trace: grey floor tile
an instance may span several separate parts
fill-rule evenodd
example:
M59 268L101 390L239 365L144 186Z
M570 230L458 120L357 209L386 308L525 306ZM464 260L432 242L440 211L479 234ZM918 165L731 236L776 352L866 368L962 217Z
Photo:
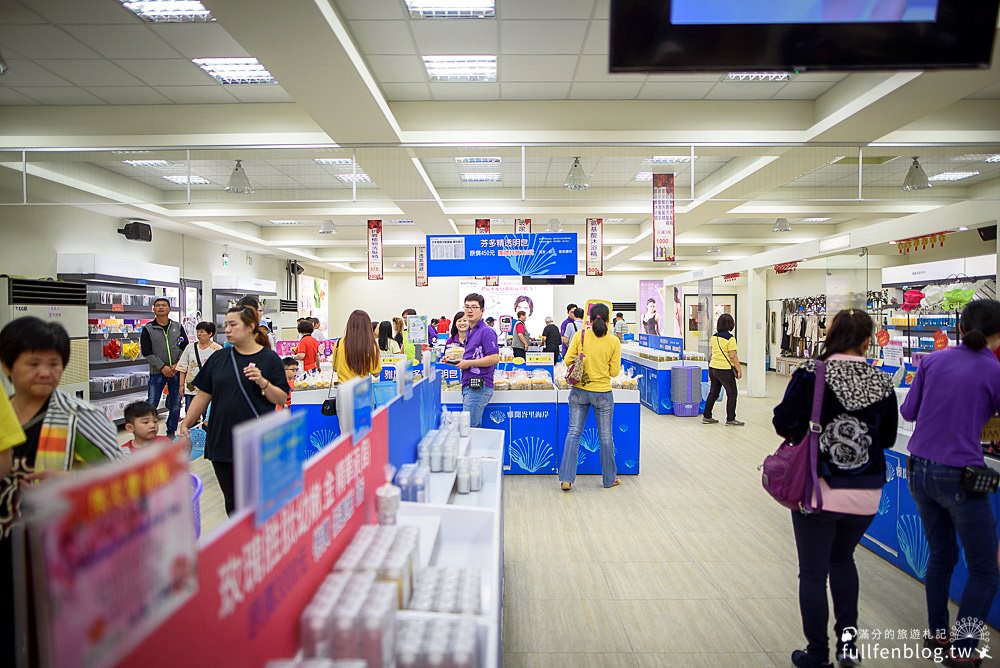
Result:
M631 653L631 647L612 601L582 600L529 600L517 602L516 606L504 609L504 651L533 653L542 652L596 653Z
M615 654L603 653L512 653L503 655L503 668L637 668L638 664L635 655L628 653L619 653Z
M722 599L722 595L705 572L698 564L691 562L602 562L601 566L610 587L613 598L625 600L630 599Z
M763 651L725 601L705 600L627 600L614 602L634 653L682 653L700 649L729 653L752 653Z
M598 562L514 562L506 562L505 579L505 596L509 599L519 600L612 599L611 591L604 576L601 566Z
M776 668L768 654L762 653L673 653L671 654L635 654L639 668Z

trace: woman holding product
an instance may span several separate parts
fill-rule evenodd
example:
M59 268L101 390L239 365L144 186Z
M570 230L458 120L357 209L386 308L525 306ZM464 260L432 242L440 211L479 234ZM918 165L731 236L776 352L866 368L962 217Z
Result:
M464 347L469 327L463 311L456 313L453 319L450 331L450 335L445 344L446 349L456 345Z
M355 310L350 315L346 325L344 335L335 345L334 358L334 364L339 384L360 376L380 374L381 370L380 352L370 326L371 320L367 313L362 310Z
M609 334L610 311L607 305L598 303L590 309L591 326L576 333L570 342L565 358L566 367L571 367L579 355L583 355L584 372L581 381L570 390L569 400L570 424L564 447L564 452L558 476L563 490L569 491L575 481L581 437L591 408L593 406L599 434L601 463L604 488L620 485L616 469L613 436L613 424L614 402L611 380L621 372L621 343L617 337Z
M230 516L235 509L235 490L232 431L237 424L274 412L276 406L284 405L290 392L281 358L267 345L268 341L259 324L257 312L253 308L237 306L229 309L225 321L226 338L233 348L212 355L195 380L197 393L179 429L179 436L189 438L189 430L195 425L211 402L212 418L207 429L205 457L211 461L224 497L226 511Z
M401 349L399 343L392 337L392 323L388 321L382 321L379 326L378 337L378 345L380 352L390 354L399 354Z
M979 666L976 637L960 637L949 643L949 587L961 544L969 574L959 605L957 619L969 619L984 623L998 588L997 539L990 498L986 493L970 490L976 478L989 476L979 438L984 425L1000 410L1000 363L992 351L1000 345L1000 301L974 300L963 309L959 322L962 344L933 353L922 360L900 412L905 420L917 422L909 442L908 485L919 512L930 550L925 580L929 638L924 644L945 653L945 666Z
M732 332L735 327L734 316L724 312L718 319L716 333L710 338L711 354L708 371L711 384L706 403L702 423L707 424L716 424L719 420L712 417L713 408L720 395L721 388L725 387L727 403L727 426L743 426L744 423L736 419L736 408L738 393L736 381L742 377L742 367L737 355L737 344Z
M865 356L874 327L872 319L862 310L843 310L833 318L819 362L808 360L794 372L781 403L774 410L773 424L777 433L792 443L799 443L810 429L817 365L822 362L825 379L819 428L819 486L822 510L814 513L791 511L799 566L799 606L807 648L792 653L792 663L799 668L829 668L827 578L834 606L837 661L842 668L861 664L850 629L858 629L859 580L853 553L879 508L887 471L883 451L894 446L898 424L897 405L891 376L868 365Z

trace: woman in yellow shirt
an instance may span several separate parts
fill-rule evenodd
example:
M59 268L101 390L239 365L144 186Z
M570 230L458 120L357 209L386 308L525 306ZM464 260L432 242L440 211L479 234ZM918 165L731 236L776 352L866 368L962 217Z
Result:
M738 392L736 380L742 377L742 367L737 355L737 344L732 332L735 327L734 317L726 312L719 316L717 324L717 331L711 338L710 343L712 352L709 364L709 378L711 383L702 422L706 424L716 424L719 420L712 417L712 410L719 397L721 387L725 387L727 402L727 426L743 426L744 423L736 419L736 407Z
M620 341L615 335L609 335L608 325L610 313L607 304L596 304L590 309L591 327L576 333L569 344L565 358L567 366L572 364L579 354L584 353L584 372L581 381L570 390L569 402L570 422L559 473L562 490L569 491L575 481L581 437L592 405L598 428L603 485L607 488L620 485L616 469L613 436L613 423L614 403L611 380L621 372L621 358Z
M381 370L380 354L373 333L370 316L364 310L354 310L350 316L346 325L344 335L337 343L335 347L335 367L339 384L359 376L379 374Z

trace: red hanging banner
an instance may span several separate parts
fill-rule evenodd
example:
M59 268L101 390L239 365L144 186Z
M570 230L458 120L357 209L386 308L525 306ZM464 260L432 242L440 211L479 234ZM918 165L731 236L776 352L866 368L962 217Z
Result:
M531 219L514 219L514 234L531 234Z
M475 219L475 228L476 234L490 234L490 227L491 219ZM495 286L499 285L499 276L483 276L487 286Z
M383 280L384 275L383 270L383 259L382 224L381 220L367 220L368 238L368 280Z
M588 218L586 231L587 239L586 276L603 276L603 218Z
M674 174L652 174L653 198L653 262L675 262L675 209Z
M429 285L426 258L426 246L415 246L415 258L414 262L415 274L415 283L416 287L425 287Z

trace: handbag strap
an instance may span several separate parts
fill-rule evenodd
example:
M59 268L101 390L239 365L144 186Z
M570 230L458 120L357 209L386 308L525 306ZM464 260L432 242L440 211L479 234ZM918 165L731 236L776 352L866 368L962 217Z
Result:
M233 369L236 376L237 383L245 399L247 404L251 409L255 418L259 417L259 413L255 406L252 402L247 392L243 381L243 377L239 370L235 357L235 347L230 349L231 351L231 360Z
M721 345L720 337L715 336L717 343L717 345L719 348L730 367L732 371L735 369L728 355Z
M198 345L197 341L192 344L193 346L193 350L199 371L202 367L202 362L201 362L198 350Z
M825 389L825 362L821 360L815 360L815 380L812 406L809 425L809 462L810 474L807 478L806 498L803 507L803 512L818 512L822 510L822 494L819 482L818 468L819 464L819 435L822 431L821 420L821 412ZM811 502L814 490L816 495L816 505Z

